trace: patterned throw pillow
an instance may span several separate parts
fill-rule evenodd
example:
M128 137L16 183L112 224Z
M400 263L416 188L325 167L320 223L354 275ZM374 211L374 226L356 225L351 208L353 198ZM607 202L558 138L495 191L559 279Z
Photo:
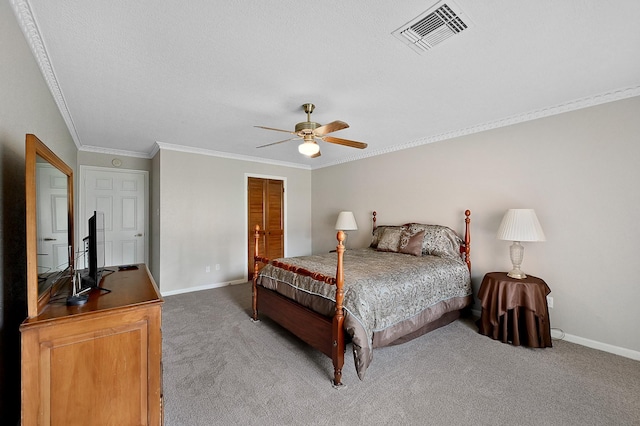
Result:
M439 225L430 225L413 223L406 226L410 233L415 233L419 231L424 231L425 233L422 248L422 253L426 255L433 255L447 258L460 259L460 253L459 248L462 241L458 235L451 229L445 226Z
M370 247L376 249L381 238L385 230L389 228L394 229L400 229L400 230L404 229L404 226L394 226L382 225L377 227L377 228L373 230L372 239L372 243L371 241Z
M380 251L397 252L398 250L401 235L403 231L402 228L393 227L389 227L384 230L380 239L377 246L377 250Z
M419 231L412 234L409 229L404 229L401 234L398 251L400 253L410 254L416 256L422 256L422 247L425 234L425 231Z

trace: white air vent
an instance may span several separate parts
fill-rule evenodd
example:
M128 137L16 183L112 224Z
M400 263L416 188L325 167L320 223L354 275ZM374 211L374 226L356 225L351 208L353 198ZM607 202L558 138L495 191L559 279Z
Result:
M469 28L471 21L461 13L460 9L451 1L444 0L438 3L416 18L394 31L392 34L417 52L422 53L431 49L445 40Z

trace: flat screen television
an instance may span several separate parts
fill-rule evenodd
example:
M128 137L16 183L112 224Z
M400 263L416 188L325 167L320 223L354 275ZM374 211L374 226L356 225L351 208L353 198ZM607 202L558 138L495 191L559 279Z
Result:
M88 266L86 274L82 276L82 287L98 287L105 264L105 224L104 213L99 211L95 211L88 221L88 237L86 237Z

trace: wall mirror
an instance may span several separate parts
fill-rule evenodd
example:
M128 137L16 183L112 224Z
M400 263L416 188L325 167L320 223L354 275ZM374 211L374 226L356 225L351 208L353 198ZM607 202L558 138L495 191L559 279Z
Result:
M58 157L42 142L35 135L27 134L25 158L26 168L26 203L27 297L28 317L36 317L49 301L51 294L64 284L69 282L74 267L73 170Z

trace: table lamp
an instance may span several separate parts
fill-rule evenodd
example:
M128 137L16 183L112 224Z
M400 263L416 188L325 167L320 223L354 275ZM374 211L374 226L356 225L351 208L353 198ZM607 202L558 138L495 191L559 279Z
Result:
M339 213L335 226L335 229L345 231L354 230L358 229L356 221L354 215L351 211L343 211ZM347 232L345 232L345 249L346 245L348 239Z
M525 241L529 241L533 242L546 240L544 233L533 209L509 209L505 214L498 230L497 238L503 240L514 241L510 248L510 256L513 268L507 275L512 278L519 279L523 279L527 277L520 269L524 253L524 247L519 243Z

